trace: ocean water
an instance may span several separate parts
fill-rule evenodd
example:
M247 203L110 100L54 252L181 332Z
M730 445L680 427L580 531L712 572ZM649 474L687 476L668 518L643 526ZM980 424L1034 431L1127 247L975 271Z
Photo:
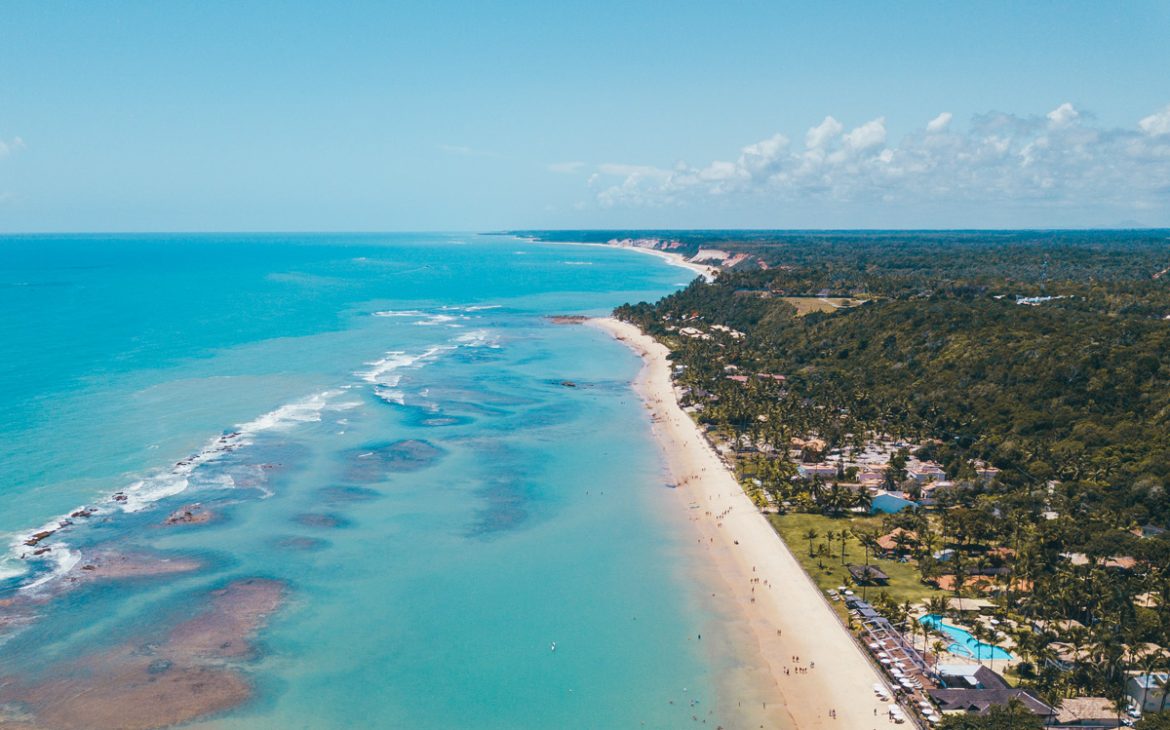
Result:
M601 314L623 301L658 298L688 281L692 274L636 252L531 243L505 236L399 235L45 236L0 238L0 718L44 719L67 694L119 696L111 684L176 682L156 704L164 715L215 728L675 728L727 714L716 696L718 628L688 576L684 545L689 539L665 513L673 503L642 407L628 386L640 363L624 347L592 329L550 323L547 314ZM220 589L253 578L278 586L282 600L240 652L250 615ZM228 671L247 691L214 708L175 677ZM207 523L163 525L167 516L195 504ZM194 650L193 625L223 645ZM83 690L102 680L102 692L59 692L62 676ZM97 701L68 710L91 718L103 711ZM200 624L217 599L230 607ZM106 571L109 566L133 567L135 576ZM26 545L40 529L54 534Z

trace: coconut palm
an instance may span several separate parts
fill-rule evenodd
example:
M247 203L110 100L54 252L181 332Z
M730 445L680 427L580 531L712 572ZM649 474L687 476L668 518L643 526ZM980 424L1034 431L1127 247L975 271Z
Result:
M815 557L813 542L819 537L818 531L810 527L804 534L803 537L809 541L809 557Z

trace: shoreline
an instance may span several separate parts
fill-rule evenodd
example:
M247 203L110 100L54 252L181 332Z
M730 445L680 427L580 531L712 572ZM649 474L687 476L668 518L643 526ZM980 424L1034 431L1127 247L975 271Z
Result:
M708 283L712 282L720 270L718 267L692 262L682 255L678 253L645 247L604 243L574 242L566 241L547 241L532 239L523 239L530 242L544 245L601 247L609 249L630 250L652 255L662 259L670 265L689 270L703 277Z
M675 483L679 515L688 514L697 546L709 556L708 566L719 580L712 583L712 597L732 617L737 656L747 665L719 684L733 685L737 695L757 695L761 704L751 715L762 715L766 726L798 729L833 728L860 730L886 722L887 706L874 696L873 684L886 685L763 514L755 507L688 415L682 411L675 396L666 347L632 325L610 318L587 320L586 325L603 330L638 354L644 363L632 386L650 412L653 433ZM740 680L750 683L750 689L738 684Z

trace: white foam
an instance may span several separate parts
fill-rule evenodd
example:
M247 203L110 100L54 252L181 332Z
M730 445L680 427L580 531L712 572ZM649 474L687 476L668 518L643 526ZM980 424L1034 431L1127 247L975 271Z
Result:
M405 395L402 391L394 389L377 387L374 392L376 396L386 402L399 405L405 405Z
M455 341L460 343L462 346L476 348L480 347L499 348L499 337L488 330L482 329L471 331L456 338Z
M454 311L470 313L501 308L504 305L494 304L488 304L484 305L471 305L459 306L445 305L438 308L443 311Z
M390 351L381 359L367 363L371 368L366 371L355 374L369 384L393 387L397 386L401 376L394 374L397 370L415 365L428 360L446 350L453 349L448 346L433 346L421 353L412 355L401 351Z
M179 494L186 490L190 484L188 476L193 467L184 474L174 474L166 473L136 481L121 492L126 499L120 503L123 512L137 512L147 508L158 500Z
M191 476L200 465L212 462L237 449L251 444L256 435L270 430L285 430L300 424L320 421L325 410L347 410L362 405L356 400L331 405L330 401L340 390L330 390L284 405L236 427L234 431L211 439L198 453L180 460L169 469L146 476L107 498L102 506L94 507L80 506L68 514L85 510L90 517L110 513L115 507L129 513L142 511L161 499L183 493L191 484ZM60 516L33 530L15 535L11 541L9 554L0 560L0 580L17 576L27 572L27 568L16 566L28 558L51 560L57 565L48 573L19 590L32 590L44 585L72 569L82 559L80 554L68 549L66 544L54 538L77 523L74 518ZM205 484L226 489L235 488L236 482L230 475L222 474L207 480ZM26 544L33 536L45 532L52 533L37 542L35 546L51 548L44 556L29 556L31 546ZM261 487L267 497L271 492Z
M433 326L454 321L456 317L450 315L440 314L434 314L423 320L420 320L413 323L414 325L423 326Z
M284 430L299 424L320 421L322 412L327 407L329 399L338 394L338 391L325 391L295 402L286 404L247 423L239 424L236 428L240 436L246 438L257 433L270 430ZM213 444L225 440L222 438L213 440Z
M120 493L121 498L112 497L124 512L132 513L144 510L159 500L182 493L190 486L190 476L198 467L216 460L234 450L252 443L255 436L266 431L282 431L304 423L319 422L323 411L328 407L330 398L340 393L334 390L318 393L298 401L283 405L250 421L237 425L235 431L212 439L198 453L179 461L168 471L154 474L135 482ZM350 403L341 407L351 407Z
M417 317L426 316L425 312L417 310L384 310L382 311L376 311L372 313L372 316L381 317Z
M81 553L69 550L65 543L54 543L51 551L47 554L55 564L52 570L34 581L21 587L20 591L32 591L64 575L73 569L81 561Z

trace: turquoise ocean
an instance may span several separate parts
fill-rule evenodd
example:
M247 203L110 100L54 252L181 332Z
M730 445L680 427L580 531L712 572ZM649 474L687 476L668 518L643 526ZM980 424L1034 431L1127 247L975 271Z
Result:
M159 635L233 581L260 578L281 583L284 599L253 639L253 651L230 662L252 688L247 701L191 723L215 728L674 728L718 716L719 628L688 571L685 533L642 407L629 385L640 363L625 347L591 328L553 324L548 314L603 314L621 302L656 299L686 284L694 274L633 251L530 243L503 235L268 235L0 236L0 610L20 610L0 625L0 679L49 680L78 657ZM197 562L199 568L175 574L76 580L93 555ZM196 503L213 518L205 524L162 525L169 514ZM0 707L10 717L37 712L17 695ZM24 542L39 530L57 530L31 547Z

